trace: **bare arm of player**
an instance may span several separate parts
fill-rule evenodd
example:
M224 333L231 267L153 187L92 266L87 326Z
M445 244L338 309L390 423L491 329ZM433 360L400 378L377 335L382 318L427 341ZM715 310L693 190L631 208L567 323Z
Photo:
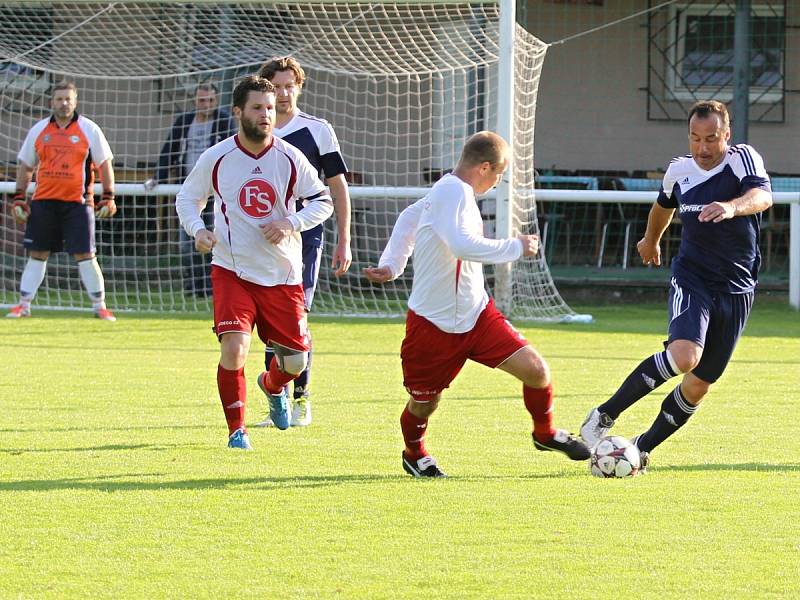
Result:
M200 229L195 236L195 247L198 252L202 254L206 254L211 251L218 241L214 233L206 229Z
M387 265L382 267L368 267L363 269L364 276L371 282L377 284L382 284L392 280L394 277L391 268Z
M637 244L637 249L645 265L653 264L657 266L661 266L661 261L660 240L671 221L675 210L662 207L656 201L651 208L648 218L647 228L644 236Z
M29 166L24 162L20 161L17 168L16 186L16 190L24 194L26 193L28 187L31 183L34 171L34 167Z
M109 218L114 216L117 211L114 195L115 183L115 177L111 159L105 161L98 167L103 189L101 200L96 206L96 216L99 218Z
M523 256L534 256L538 254L539 246L539 235L518 235L516 239L519 239L522 244L523 250Z
M103 186L103 191L106 192L114 193L115 181L115 176L112 162L110 159L103 162L98 168Z
M348 184L343 173L325 180L330 190L333 200L336 219L338 239L332 258L331 266L334 270L334 274L338 277L345 273L352 264L352 254L350 246L351 238L350 230L351 224L351 205Z
M724 220L740 216L744 216L756 214L764 211L771 207L773 203L772 196L769 192L759 188L752 188L741 196L730 201L724 202L713 202L705 206L698 216L700 222L710 222L718 223Z

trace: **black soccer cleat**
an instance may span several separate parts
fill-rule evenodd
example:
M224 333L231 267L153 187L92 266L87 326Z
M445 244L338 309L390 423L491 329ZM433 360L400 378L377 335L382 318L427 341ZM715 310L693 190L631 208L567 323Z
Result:
M439 469L435 459L429 455L424 456L418 460L414 460L407 457L405 451L402 451L402 459L403 469L409 474L414 477L421 478L421 477L440 478L448 477L447 475Z
M532 434L534 444L537 449L541 451L555 451L563 453L569 458L576 461L589 459L590 455L590 449L584 442L564 430L558 429L550 441L545 443L537 440L535 434Z

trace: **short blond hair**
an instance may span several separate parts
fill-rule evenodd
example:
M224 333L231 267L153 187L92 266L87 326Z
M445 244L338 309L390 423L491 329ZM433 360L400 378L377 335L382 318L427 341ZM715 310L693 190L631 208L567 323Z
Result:
M505 165L505 161L508 157L509 148L507 142L499 135L490 131L481 131L474 134L468 138L464 145L459 162L462 166L471 167L488 161L494 168Z

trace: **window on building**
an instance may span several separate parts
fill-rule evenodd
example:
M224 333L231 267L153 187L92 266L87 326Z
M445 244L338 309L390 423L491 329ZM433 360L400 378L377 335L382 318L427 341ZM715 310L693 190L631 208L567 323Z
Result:
M680 100L713 97L722 101L729 101L733 95L734 76L735 10L733 4L697 4L673 6L670 27L671 68L667 72L667 92ZM784 87L785 22L783 6L753 5L750 29L751 48L750 63L750 102L774 102L782 99Z

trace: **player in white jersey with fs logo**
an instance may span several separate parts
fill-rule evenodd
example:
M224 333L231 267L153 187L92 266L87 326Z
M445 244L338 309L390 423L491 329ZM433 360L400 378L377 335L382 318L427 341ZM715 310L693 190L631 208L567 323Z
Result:
M539 241L536 235L519 235L513 239L494 240L483 237L483 221L474 195L487 192L498 183L510 160L510 150L506 142L494 132L475 133L467 140L456 168L436 183L427 196L405 209L398 218L378 266L365 269L366 278L375 283L383 283L400 276L413 250L414 273L401 357L405 386L410 396L400 420L405 446L402 456L403 470L415 477L443 477L443 473L425 447L424 441L430 415L436 410L443 390L448 387L468 359L508 372L523 383L523 401L533 420L533 443L538 450L563 452L572 460L584 460L590 456L587 446L570 434L553 426L553 396L549 367L541 356L497 309L485 290L482 263L507 263L537 254Z
M258 376L258 385L267 396L272 421L281 430L290 425L289 402L283 387L304 370L309 348L302 282L301 232L321 223L333 213L331 199L313 168L300 151L271 135L275 117L275 95L273 86L267 79L248 75L233 90L233 115L239 122L239 133L205 150L185 181L176 199L176 207L182 225L200 253L212 252L212 286L214 302L214 329L222 347L217 376L218 389L229 430L229 447L251 449L244 421L247 395L244 368L254 326L262 341L277 350L267 371ZM201 214L207 197L214 195L214 232L206 229ZM297 212L298 200L303 200L304 208Z

